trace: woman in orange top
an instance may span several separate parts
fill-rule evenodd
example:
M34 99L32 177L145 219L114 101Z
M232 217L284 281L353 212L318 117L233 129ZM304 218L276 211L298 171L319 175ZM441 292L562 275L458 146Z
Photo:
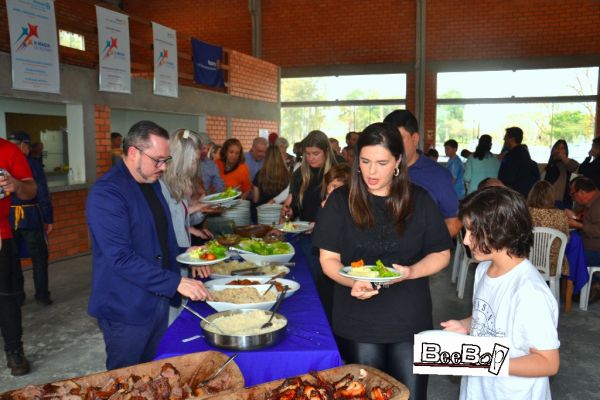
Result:
M242 198L246 199L251 190L252 187L249 170L244 160L244 155L242 150L242 146L239 140L233 138L225 141L220 151L220 159L214 161L224 182L226 187L230 187L234 188L239 187L242 193Z

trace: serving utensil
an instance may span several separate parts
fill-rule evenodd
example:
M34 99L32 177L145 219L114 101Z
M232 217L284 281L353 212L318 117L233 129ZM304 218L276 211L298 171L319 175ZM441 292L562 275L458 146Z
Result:
M280 272L280 273L271 278L267 281L266 280L265 284L270 283L270 284L266 290L261 294L261 297L264 297L271 289L276 283L276 279L284 276L287 274L284 272Z
M183 305L181 306L192 314L208 324L212 326L220 332L224 334L225 332L222 331L217 325L205 318L201 315L189 307L185 304L181 304Z
M235 353L226 360L222 366L218 369L208 378L198 383L197 388L201 388L203 387L209 382L218 376L238 355L238 353Z
M261 326L261 330L269 327L272 326L272 320L274 317L281 303L285 297L285 294L289 288L286 284L283 289L281 293L279 295L272 309L272 313L268 321Z

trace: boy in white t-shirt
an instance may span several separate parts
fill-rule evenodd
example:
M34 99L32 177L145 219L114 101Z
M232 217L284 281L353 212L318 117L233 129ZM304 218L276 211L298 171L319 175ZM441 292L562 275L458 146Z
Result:
M466 229L463 243L470 248L474 258L479 261L475 276L472 316L461 320L451 320L440 323L445 330L480 336L505 337L509 339L509 377L480 377L476 376L462 377L459 399L551 399L549 376L555 375L559 368L559 342L557 333L558 311L557 303L542 276L526 258L533 243L532 224L530 215L524 200L520 194L510 189L501 187L490 187L475 192L467 197L460 206L459 215Z

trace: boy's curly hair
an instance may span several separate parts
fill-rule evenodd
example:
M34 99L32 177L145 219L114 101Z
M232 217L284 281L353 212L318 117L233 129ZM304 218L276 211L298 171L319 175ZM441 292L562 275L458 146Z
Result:
M533 244L533 228L530 214L524 199L520 193L505 187L488 187L479 190L467 196L461 204L459 210L459 217L462 221L465 228L471 232L474 247L482 253L489 254L494 250L506 250L509 255L524 258L528 256L530 249Z

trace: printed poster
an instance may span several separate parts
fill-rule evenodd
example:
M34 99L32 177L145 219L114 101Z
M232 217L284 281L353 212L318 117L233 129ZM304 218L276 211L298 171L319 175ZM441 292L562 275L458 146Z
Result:
M126 15L96 6L97 25L98 29L99 59L99 91L105 91L123 93L131 93L131 73L130 50L128 19Z
M53 0L6 0L11 50L12 82L13 89L41 92L60 93L60 77L55 13Z
M156 23L152 21L154 56L154 84L153 86L154 94L159 95L173 97L178 97L178 61L176 35L176 31L172 29Z

